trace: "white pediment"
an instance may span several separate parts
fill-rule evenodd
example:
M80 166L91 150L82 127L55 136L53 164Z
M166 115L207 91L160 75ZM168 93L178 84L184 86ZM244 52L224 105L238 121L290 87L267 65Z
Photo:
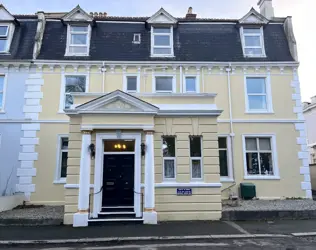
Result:
M15 19L5 7L1 4L0 5L0 21L14 21Z
M147 23L152 24L175 24L177 23L177 19L175 18L170 14L162 8L159 10L147 20Z
M123 92L119 90L115 91L95 99L79 106L78 106L73 110L68 110L72 113L114 113L138 113L155 114L158 112L159 108L136 97Z
M244 24L266 24L270 21L264 17L264 16L259 13L253 8L246 14L246 15L239 20L239 23Z
M91 21L94 19L87 13L86 13L79 5L76 7L68 13L62 18L62 20L67 22L68 21Z

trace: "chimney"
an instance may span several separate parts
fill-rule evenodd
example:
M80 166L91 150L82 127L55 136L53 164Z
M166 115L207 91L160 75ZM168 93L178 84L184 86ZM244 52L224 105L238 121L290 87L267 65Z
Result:
M187 19L196 19L197 14L193 14L192 11L193 13L193 9L194 8L190 7L189 6L188 11L185 17Z
M272 4L272 0L259 0L258 5L260 9L260 13L268 19L272 19L274 16L274 9Z
M311 102L312 104L316 103L316 96L312 96L314 97L311 97Z

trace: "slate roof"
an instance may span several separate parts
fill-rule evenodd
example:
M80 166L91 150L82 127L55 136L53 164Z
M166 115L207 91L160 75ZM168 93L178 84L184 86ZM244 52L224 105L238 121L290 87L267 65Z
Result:
M37 26L37 19L33 20L35 21L29 20L23 20L19 18L19 25L16 25L10 48L9 54L0 54L0 60L31 60L33 56L33 51L34 45Z
M94 60L99 61L103 60L108 61L209 61L229 61L233 62L240 61L294 61L290 53L286 36L282 24L265 25L264 30L264 39L267 58L245 58L243 54L239 29L235 24L179 24L174 29L174 58L150 58L150 30L145 24L137 23L107 23L96 22L92 29L89 57L65 57L67 34L67 26L61 22L51 21L47 21L45 29L41 51L37 59L56 60ZM141 33L141 44L132 44L134 33Z

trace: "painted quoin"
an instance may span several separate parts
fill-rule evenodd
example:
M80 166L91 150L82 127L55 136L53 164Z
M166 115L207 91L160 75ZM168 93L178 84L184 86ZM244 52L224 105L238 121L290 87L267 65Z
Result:
M225 19L197 18L191 7L184 18L176 18L162 8L150 17L119 17L109 16L105 13L87 13L78 6L68 13L39 12L32 64L36 73L28 76L35 88L27 89L25 95L38 100L28 111L32 116L27 128L35 131L30 138L34 151L28 158L21 161L32 178L27 194L30 203L65 206L64 223L78 227L97 222L136 220L148 224L169 220L217 220L221 218L222 200L238 193L240 183L248 182L256 184L257 198L270 199L293 197L311 198L311 189L305 131L297 69L299 65L291 17L282 18L274 16L272 0L262 0L258 2L260 13L253 8L240 19Z

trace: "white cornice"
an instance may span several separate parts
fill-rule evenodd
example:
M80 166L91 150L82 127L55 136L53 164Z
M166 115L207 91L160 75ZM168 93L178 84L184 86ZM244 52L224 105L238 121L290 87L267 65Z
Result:
M148 97L152 98L171 97L180 98L195 97L204 98L215 97L218 95L215 93L130 93L130 95L132 95L136 97ZM96 96L96 97L105 95L111 93L111 92L100 93L100 92L81 93L75 92L77 93L70 93L71 95L76 96Z

